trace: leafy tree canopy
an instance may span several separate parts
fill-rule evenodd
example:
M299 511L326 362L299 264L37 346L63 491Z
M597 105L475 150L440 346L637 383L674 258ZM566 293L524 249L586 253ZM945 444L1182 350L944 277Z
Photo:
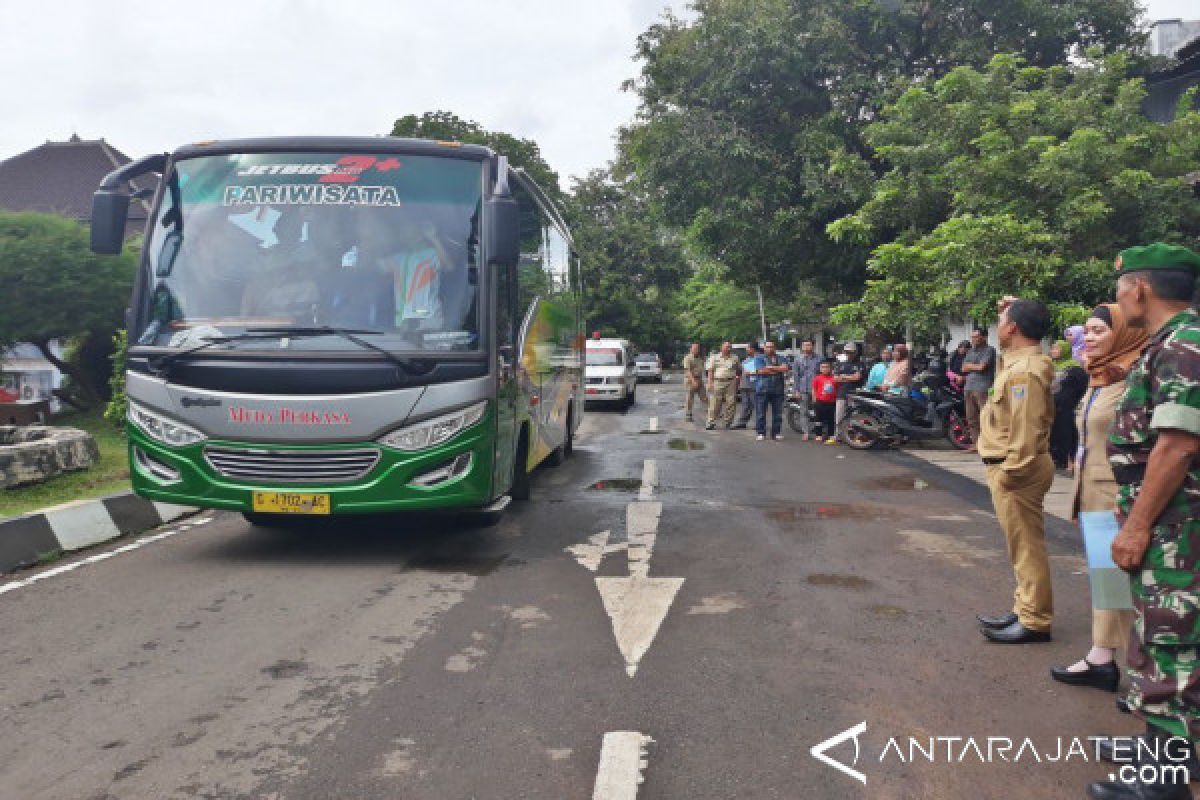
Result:
M508 158L513 165L524 169L549 196L557 201L562 199L558 175L545 160L536 142L499 131L490 131L473 121L463 119L449 111L431 111L420 115L410 114L396 120L390 135L400 137L431 139L437 141L449 141L488 146Z
M678 345L683 332L671 309L673 296L691 271L679 236L667 230L658 220L645 196L638 194L633 183L614 179L607 171L595 170L584 178L576 179L566 205L568 221L582 261L586 318L591 329L630 338L644 348L670 356Z
M0 212L0 301L0 346L26 341L38 347L45 358L70 377L83 405L95 402L100 392L86 370L58 358L50 349L50 341L85 337L94 332L110 332L119 327L122 310L128 301L136 264L136 251L132 246L119 256L101 256L91 253L87 228L75 221L51 214Z
M1016 291L1056 304L1092 304L1111 296L1111 259L1122 248L1158 240L1194 243L1200 234L1200 206L1184 176L1200 169L1200 113L1190 109L1191 97L1182 100L1176 121L1162 126L1142 115L1143 82L1127 78L1128 64L1123 56L1108 56L1070 67L1032 67L1016 55L1000 55L983 70L960 67L928 87L909 89L885 110L864 136L887 167L869 199L856 211L829 226L834 239L875 246L870 263L870 279L862 301L839 309L839 320L885 327L935 328L946 315L990 319L997 298Z
M866 252L855 240L832 241L826 234L826 224L853 211L871 194L876 166L861 132L897 88L911 81L938 79L959 65L985 65L995 52L1017 52L1039 68L1066 63L1068 56L1094 44L1116 51L1140 43L1137 0L697 0L694 21L669 16L640 37L637 51L643 65L639 79L628 84L641 98L640 121L622 133L623 168L647 183L667 223L684 228L709 256L727 265L733 280L744 286L766 283L789 288L806 279L849 295L861 289Z

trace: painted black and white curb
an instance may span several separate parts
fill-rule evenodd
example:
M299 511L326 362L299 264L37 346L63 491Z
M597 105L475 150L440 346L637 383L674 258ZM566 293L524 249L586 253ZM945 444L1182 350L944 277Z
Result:
M111 540L124 535L143 532L196 512L195 508L149 501L130 492L52 507L21 516L0 520L0 573L31 565L65 552L75 551Z

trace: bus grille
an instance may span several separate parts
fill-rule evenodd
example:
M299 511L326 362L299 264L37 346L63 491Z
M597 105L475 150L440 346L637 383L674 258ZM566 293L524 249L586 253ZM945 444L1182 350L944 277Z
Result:
M352 481L368 473L378 462L381 454L376 449L307 451L285 450L236 449L211 446L205 448L205 457L211 467L225 477L271 483L328 483Z

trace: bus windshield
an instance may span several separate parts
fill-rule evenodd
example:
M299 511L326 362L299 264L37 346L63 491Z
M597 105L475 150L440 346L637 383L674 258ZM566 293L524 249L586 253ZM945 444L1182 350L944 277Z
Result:
M180 160L169 173L148 240L149 283L136 344L189 349L217 339L212 349L265 347L263 336L239 336L260 329L305 328L309 333L291 339L281 332L278 346L295 351L362 350L342 335L313 335L312 328L346 328L388 352L473 351L482 347L479 326L478 233L483 168L477 161L426 156L287 152L209 156Z

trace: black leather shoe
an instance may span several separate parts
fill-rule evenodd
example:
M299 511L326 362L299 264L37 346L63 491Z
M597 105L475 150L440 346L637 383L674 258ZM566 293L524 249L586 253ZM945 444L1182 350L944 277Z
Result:
M994 616L982 615L977 615L977 619L980 625L986 628L997 629L1007 628L1018 621L1018 617L1015 613L1009 612L1010 613Z
M1101 665L1096 665L1084 660L1088 665L1086 669L1078 671L1072 671L1066 667L1052 667L1050 671L1053 679L1065 684L1079 686L1088 686L1116 693L1120 680L1120 672L1115 663L1111 662Z
M1115 702L1116 708L1119 713L1128 714L1132 713L1129 705L1127 699L1123 697L1118 697Z
M1193 800L1193 794L1186 782L1171 782L1167 777L1166 782L1152 783L1144 783L1137 781L1128 784L1120 782L1091 783L1087 788L1087 796L1093 800Z
M981 627L980 631L989 640L997 643L1008 644L1039 643L1052 641L1050 631L1037 631L1026 628L1023 624L1018 621L1005 628L997 629Z

